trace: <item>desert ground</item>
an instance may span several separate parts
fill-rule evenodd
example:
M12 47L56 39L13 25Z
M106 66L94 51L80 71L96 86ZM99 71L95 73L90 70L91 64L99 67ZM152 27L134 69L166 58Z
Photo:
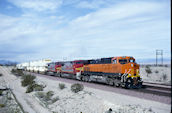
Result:
M154 83L167 84L171 85L171 65L160 66L150 65L143 65L145 66L140 66L140 72L141 78L142 78L144 82L150 82Z
M44 86L43 91L35 91L28 93L26 93L26 91L27 87L23 87L21 84L21 77L16 76L12 74L11 73L11 67L7 67L1 66L0 68L0 72L3 76L0 76L0 87L3 88L9 88L14 94L18 102L21 106L17 105L17 103L13 97L12 98L13 102L12 103L16 105L17 111L18 109L17 113L23 112L22 109L26 112L31 113L170 113L171 109L171 105L158 102L130 96L112 92L105 91L98 89L88 87L84 87L84 89L83 90L76 93L71 91L71 83L68 83L60 81L45 78L40 76L36 76L35 82L40 85ZM3 111L10 112L8 111L13 110L12 106L14 105L6 104L10 101L4 102L0 101L0 104L4 104L9 107L6 110L4 106L0 107L0 112ZM153 81L154 71L155 69L151 68L153 72L153 73L150 73L147 77L143 78L143 80L147 80L150 78L153 78L152 80ZM4 91L2 96L0 96L0 100L5 97L6 93ZM59 86L59 84L64 84L64 88L62 90ZM166 71L159 71L159 75L160 75L166 72L170 73ZM141 73L145 73L143 69L145 68L141 69ZM51 95L47 98L45 98L47 94ZM167 82L171 80L171 78L167 77L168 78ZM163 81L160 81L165 83L164 79ZM108 110L111 109L110 111Z

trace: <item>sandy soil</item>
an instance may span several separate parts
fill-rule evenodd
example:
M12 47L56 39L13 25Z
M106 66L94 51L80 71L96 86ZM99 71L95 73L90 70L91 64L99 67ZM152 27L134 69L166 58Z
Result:
M159 113L170 113L170 111L171 105L169 105L153 101L146 100L138 98L120 94L104 91L92 88L85 87L84 90L78 93L73 93L70 88L72 84L58 81L52 80L42 77L37 76L36 81L39 84L45 85L46 86L42 92L45 93L49 91L53 91L54 93L55 94L51 97L53 98L57 98L58 97L59 99L53 103L48 103L44 102L41 98L37 96L38 92L34 92L27 94L26 92L25 94L26 88L22 87L20 82L22 82L20 78L16 77L9 72L10 69L5 67L0 67L0 73L2 73L6 76L3 76L5 80L9 87L13 89L13 91L16 96L18 100L22 105L25 111L29 112L30 113L50 113L54 112L67 113L106 113L109 108L113 109L111 113L152 113L154 112ZM62 90L58 87L59 83L64 83L66 87Z
M154 66L149 66L149 67L151 71L151 73L147 73L145 70L148 68L145 66L141 66L140 69L140 74L144 82L149 82L158 83L167 84L171 84L171 65L168 65L168 67Z

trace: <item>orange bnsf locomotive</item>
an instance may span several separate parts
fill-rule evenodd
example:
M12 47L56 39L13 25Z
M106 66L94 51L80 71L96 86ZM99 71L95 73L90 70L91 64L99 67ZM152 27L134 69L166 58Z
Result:
M141 88L142 86L142 81L139 74L139 65L136 63L134 58L129 56L125 56L123 57L115 57L105 58L90 60L81 60L66 62L61 62L61 63L60 67L58 67L59 71L54 73L56 75L72 78L88 82L94 81L95 82L100 82L105 83L111 85L117 86L121 86L127 88ZM54 66L55 69L57 66Z

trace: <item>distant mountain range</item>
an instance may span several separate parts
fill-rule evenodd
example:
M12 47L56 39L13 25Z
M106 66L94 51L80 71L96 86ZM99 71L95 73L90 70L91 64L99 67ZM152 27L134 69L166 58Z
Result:
M136 59L136 62L139 64L156 64L156 59L152 59L154 58L150 59ZM163 60L163 64L171 64L171 59L165 58ZM161 64L162 63L161 59L158 59L158 64Z
M18 62L11 61L7 60L0 60L0 64L3 65L4 65L17 64Z

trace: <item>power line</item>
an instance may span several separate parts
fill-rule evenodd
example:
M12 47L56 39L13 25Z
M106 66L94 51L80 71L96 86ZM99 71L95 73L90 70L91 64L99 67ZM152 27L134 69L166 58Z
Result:
M163 50L156 50L156 67L158 64L158 56L161 56L161 65L163 65Z

